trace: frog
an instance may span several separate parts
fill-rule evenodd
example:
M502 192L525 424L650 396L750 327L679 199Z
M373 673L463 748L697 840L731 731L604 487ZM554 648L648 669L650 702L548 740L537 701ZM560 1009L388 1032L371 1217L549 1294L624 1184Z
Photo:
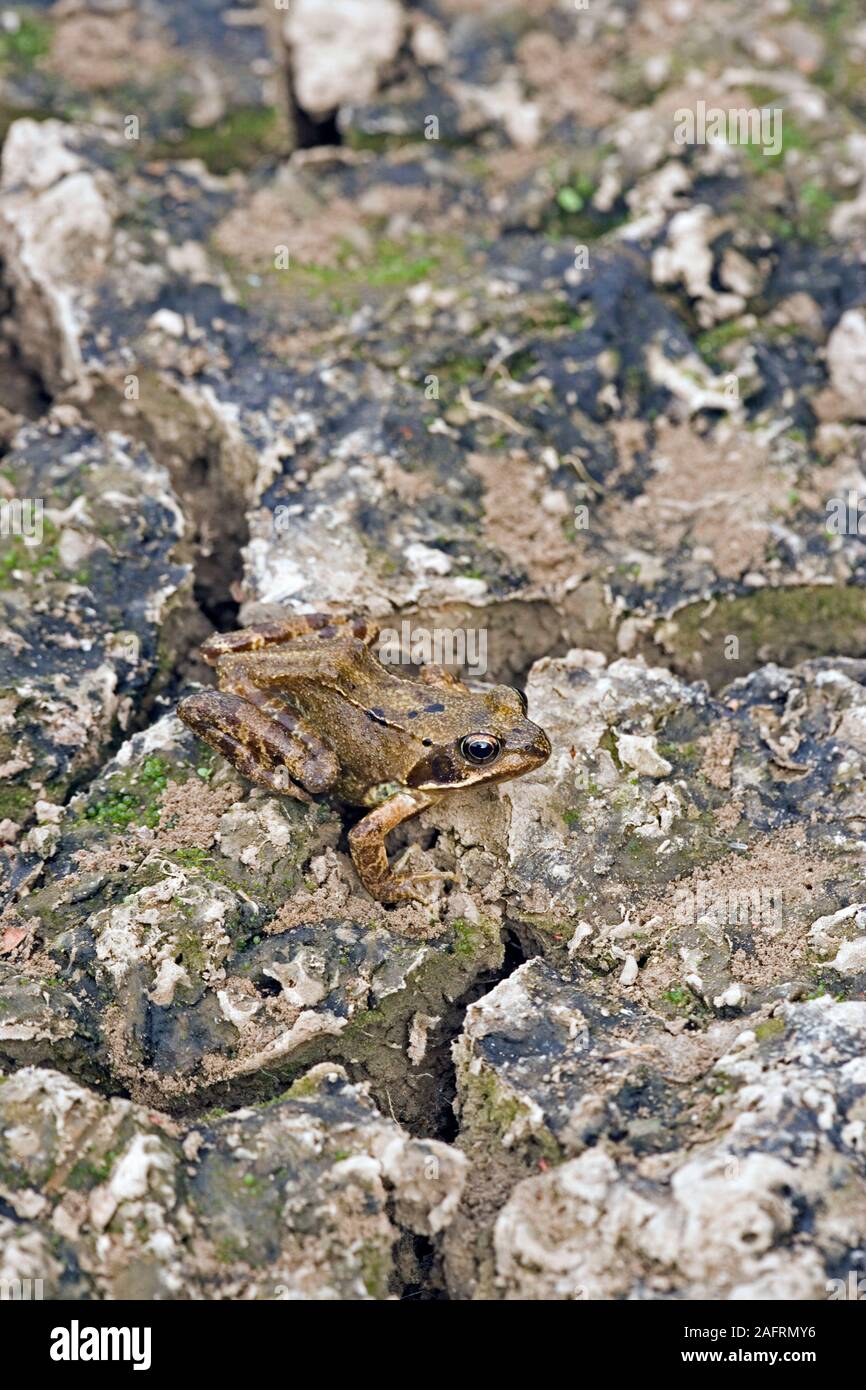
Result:
M442 665L426 664L411 678L383 666L374 649L380 628L370 620L343 614L295 613L230 632L214 634L201 648L202 657L216 670L217 687L198 690L179 701L177 714L192 731L257 786L307 802L327 800L366 811L347 834L351 858L362 885L377 902L393 905L409 900L430 902L430 879L450 877L439 873L401 873L390 865L385 837L396 827L450 793L513 779L540 767L550 757L551 745L542 728L529 720L525 694L506 685L469 686Z

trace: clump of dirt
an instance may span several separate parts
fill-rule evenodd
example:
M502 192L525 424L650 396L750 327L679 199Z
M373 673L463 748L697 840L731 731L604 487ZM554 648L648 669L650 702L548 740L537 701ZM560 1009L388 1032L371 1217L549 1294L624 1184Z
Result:
M213 787L204 784L195 776L183 782L170 781L161 795L160 804L160 825L156 832L154 848L164 852L183 848L210 848L214 843L222 814L242 798L244 792L240 783L233 781Z
M42 62L45 71L84 91L106 91L141 79L142 73L164 72L171 57L170 50L154 36L144 37L138 33L139 26L134 9L111 14L71 13L62 18L54 32L50 50Z
M314 920L336 919L363 923L371 928L382 927L398 935L420 940L431 940L442 933L442 923L424 904L413 902L390 908L372 902L367 896L353 891L349 879L353 872L345 861L345 857L329 850L310 866L317 881L317 887L298 891L280 908L264 929L269 934L279 935Z
M222 253L251 268L273 263L277 248L286 244L293 259L301 264L328 267L336 266L341 252L348 246L360 253L369 248L369 237L359 222L356 210L346 200L336 200L325 208L317 208L315 217L310 209L306 219L292 206L288 191L267 187L255 192L246 206L232 210L215 231L215 244Z
M810 963L808 934L811 923L820 914L822 889L839 874L839 863L811 850L800 827L771 834L747 851L730 854L666 886L664 892L641 905L640 917L643 928L652 927L649 958L637 977L635 992L651 1008L664 996L675 1000L691 970L707 979L738 981L758 990L807 971ZM640 925L636 927L635 950L649 949Z
M710 735L699 741L704 750L704 755L700 771L711 785L720 789L728 789L731 785L732 762L739 742L737 731L724 724L719 724L711 731Z
M600 129L611 121L624 109L613 94L610 69L597 50L592 52L579 40L564 44L549 33L535 30L527 33L518 46L517 55L520 70L531 91L543 94L546 113L555 120L578 116L582 125ZM612 35L607 42L602 41L599 46L606 49L610 58L615 56L616 40Z
M579 578L588 570L575 555L574 544L567 540L563 523L571 520L568 510L562 511L562 494L551 495L551 505L556 501L558 510L547 510L545 506L545 468L534 462L524 450L515 449L502 454L489 455L473 454L467 458L468 466L484 484L485 537L491 545L509 555L519 555L530 580L543 584L551 584L569 577Z
M216 228L213 241L221 252L246 268L273 267L276 249L285 245L291 257L291 264L332 269L345 264L349 256L363 261L374 253L378 234L409 223L427 231L436 210L436 196L427 188L372 184L355 202L339 196L324 204L315 192L315 167L309 180L295 167L283 171L275 183L256 190L247 202L235 207ZM341 158L349 164L360 157L345 151Z
M792 479L768 464L764 452L747 432L732 432L727 440L701 438L690 425L658 421L656 429L655 469L642 494L625 507L618 502L611 515L611 526L617 536L650 535L653 548L668 554L687 543L707 550L719 575L734 579L763 562L773 516L789 493Z

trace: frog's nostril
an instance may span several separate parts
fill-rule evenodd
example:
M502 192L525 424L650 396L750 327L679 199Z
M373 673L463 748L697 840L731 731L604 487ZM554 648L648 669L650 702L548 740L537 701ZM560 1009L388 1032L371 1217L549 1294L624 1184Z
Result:
M546 735L540 730L538 734L529 744L528 751L529 756L536 758L541 762L546 761L550 756L552 750L550 743Z

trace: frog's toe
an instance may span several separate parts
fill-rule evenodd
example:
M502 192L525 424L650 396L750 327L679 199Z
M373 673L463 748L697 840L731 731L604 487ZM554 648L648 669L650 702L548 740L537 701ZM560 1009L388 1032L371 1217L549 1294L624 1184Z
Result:
M446 879L455 879L455 875L446 871L432 871L412 874L393 874L390 882L382 887L378 896L383 903L394 904L407 901L417 901L426 906L431 906L436 899L437 895L434 885L436 881L442 881Z
M306 748L302 752L295 774L306 790L315 795L324 794L332 788L339 771L339 764L331 751L322 747L314 752Z

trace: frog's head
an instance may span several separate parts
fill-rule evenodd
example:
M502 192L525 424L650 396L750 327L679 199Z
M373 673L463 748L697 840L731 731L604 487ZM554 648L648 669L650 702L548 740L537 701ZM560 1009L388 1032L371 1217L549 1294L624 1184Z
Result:
M453 790L516 778L542 765L550 757L551 745L543 730L527 718L526 700L522 693L509 687L497 686L450 702L451 724L455 733L445 741L424 739L428 749L411 770L407 779L407 786L432 793Z

